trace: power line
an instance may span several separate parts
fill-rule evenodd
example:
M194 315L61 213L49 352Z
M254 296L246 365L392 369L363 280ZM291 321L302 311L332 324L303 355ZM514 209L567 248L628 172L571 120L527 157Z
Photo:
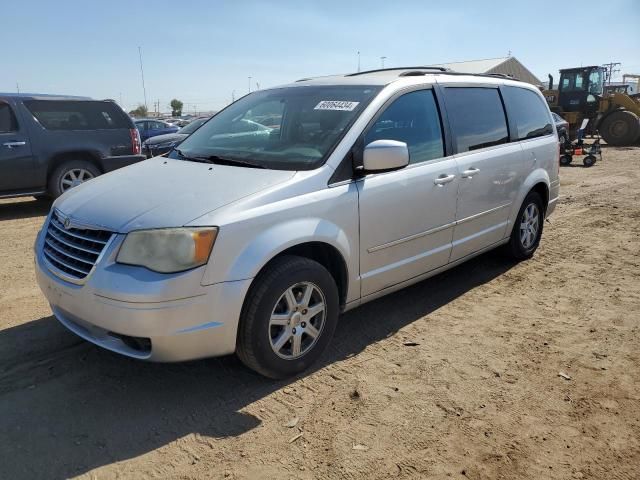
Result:
M601 65L605 68L605 83L610 85L613 74L616 73L620 72L620 69L615 69L615 67L621 65L621 63L619 62L611 62L609 63Z

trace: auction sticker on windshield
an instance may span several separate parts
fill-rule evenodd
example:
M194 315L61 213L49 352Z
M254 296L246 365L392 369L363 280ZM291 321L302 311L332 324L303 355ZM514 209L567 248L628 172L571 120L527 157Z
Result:
M326 110L349 111L353 111L360 102L344 101L333 101L325 100L327 101L322 101L317 104L314 110Z

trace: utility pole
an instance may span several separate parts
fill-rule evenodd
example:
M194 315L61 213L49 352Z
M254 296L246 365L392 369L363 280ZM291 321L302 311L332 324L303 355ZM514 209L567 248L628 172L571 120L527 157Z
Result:
M382 56L380 57L381 63L381 68L384 69L385 67L384 62L385 64L385 59L387 58L386 56Z
M19 94L20 93L20 89L19 84L20 83L16 82L17 93Z
M256 90L260 90L260 86L259 82L256 82Z
M252 77L250 75L248 78L248 92L251 93L251 81Z
M360 51L358 51L357 54L357 72L360 72L361 68L360 57Z
M144 105L146 109L147 107L147 101L146 90L145 85L143 68L141 52L141 48L140 46L138 47L139 53L139 58L141 73L142 83L144 98Z
M609 63L601 65L606 69L605 74L605 82L608 86L611 82L611 80L614 73L616 73L620 72L620 69L615 69L615 67L621 65L621 63L619 62L611 62Z

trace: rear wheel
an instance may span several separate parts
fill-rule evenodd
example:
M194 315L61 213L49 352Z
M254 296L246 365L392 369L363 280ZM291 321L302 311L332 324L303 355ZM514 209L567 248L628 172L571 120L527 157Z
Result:
M286 378L303 371L316 361L331 340L337 323L339 312L338 289L332 276L322 265L310 259L294 256L284 256L277 259L258 276L247 296L239 324L236 351L241 361L250 368L265 376L272 378Z
M603 139L609 144L615 146L621 146L632 145L640 136L640 120L638 116L632 112L625 110L621 110L612 113L604 119L600 126L599 131Z
M538 247L542 234L544 218L544 207L541 196L536 191L531 191L526 197L522 204L513 227L509 243L506 246L506 250L509 256L516 260L524 260L532 257Z
M101 173L95 165L87 161L79 160L72 160L62 164L54 170L49 179L48 190L49 194L54 198L58 197L68 190L100 175Z

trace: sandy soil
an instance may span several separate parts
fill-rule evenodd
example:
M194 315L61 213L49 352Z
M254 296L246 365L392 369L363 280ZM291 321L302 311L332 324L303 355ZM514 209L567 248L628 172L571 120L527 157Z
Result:
M640 149L607 149L604 160L589 170L579 166L562 169L562 198L557 212L546 225L542 244L533 260L513 265L492 252L456 269L344 315L333 344L316 370L292 382L271 382L248 371L233 357L174 365L147 364L123 358L83 342L57 324L34 282L31 245L48 206L29 200L0 201L0 479L110 478L316 478L623 479L639 478L640 457Z

